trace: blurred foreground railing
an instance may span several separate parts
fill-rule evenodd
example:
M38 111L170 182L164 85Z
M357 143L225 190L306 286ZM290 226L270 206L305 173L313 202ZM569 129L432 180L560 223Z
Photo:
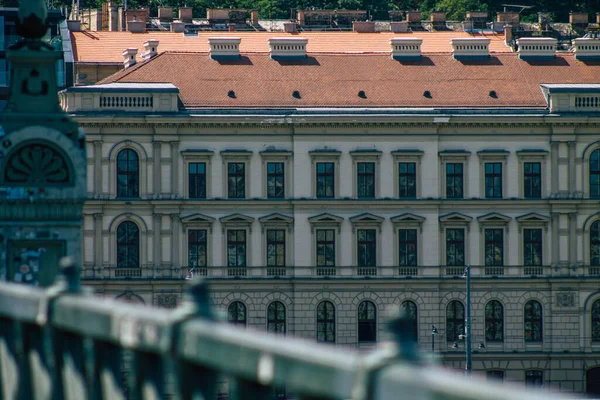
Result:
M302 340L246 331L214 320L206 281L190 281L188 297L181 307L173 311L133 305L96 297L79 287L79 270L70 264L63 269L64 279L47 290L10 283L0 283L0 398L5 399L199 399L217 399L218 384L227 376L231 399L271 399L281 387L297 399L482 399L491 400L538 399L550 400L553 396L466 378L434 366L420 358L410 337L411 327L408 318L399 318L389 322L396 341L380 344L377 350L363 357L348 349L339 349ZM124 380L124 353L131 354L129 379Z

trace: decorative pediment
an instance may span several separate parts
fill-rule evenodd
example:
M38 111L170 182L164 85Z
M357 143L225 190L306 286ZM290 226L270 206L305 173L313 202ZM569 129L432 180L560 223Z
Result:
M551 218L547 216L540 214L532 212L518 217L516 217L517 222L521 224L526 223L547 223L551 221Z
M370 213L362 213L362 214L351 217L349 219L352 224L369 223L377 224L381 224L384 220L384 218Z
M471 222L473 218L464 214L456 212L452 212L454 213L447 214L443 216L440 216L439 221L442 223L458 223L467 224Z
M410 213L404 213L399 215L398 215L390 219L393 224L409 224L407 223L422 224L425 220L427 218Z
M228 216L225 216L219 219L221 223L222 229L223 234L227 227L236 227L234 226L248 227L251 233L252 229L251 226L255 219L254 217L247 216L239 213L235 213Z
M215 218L210 217L200 213L195 213L187 216L181 217L181 221L183 224L196 223L203 223L212 224L215 220Z
M335 225L339 228L344 218L331 214L327 213L323 213L312 217L309 217L308 220L311 225L311 232L314 232L314 225Z
M499 213L494 212L490 213L477 217L478 222L482 224L489 223L507 224L512 218L508 216Z
M288 229L288 231L291 231L291 227L294 221L293 217L288 216L278 213L273 213L266 216L259 218L259 222L260 222L264 233L265 225L273 225L286 226Z

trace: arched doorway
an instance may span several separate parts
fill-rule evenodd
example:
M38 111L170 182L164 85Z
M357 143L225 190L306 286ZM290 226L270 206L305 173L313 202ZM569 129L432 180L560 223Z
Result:
M600 395L600 365L599 367L595 367L587 370L586 375L586 394Z

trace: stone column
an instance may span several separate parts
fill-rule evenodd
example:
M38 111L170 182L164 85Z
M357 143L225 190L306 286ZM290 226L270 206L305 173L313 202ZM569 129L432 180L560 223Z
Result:
M102 224L103 214L99 213L95 213L93 216L94 220L94 263L95 267L99 267L103 265L103 245L102 228Z
M158 267L161 265L162 261L161 224L162 215L157 213L153 214L153 251L154 267Z
M153 144L153 196L159 196L161 192L161 142L155 141Z
M175 141L170 142L171 150L171 191L172 197L176 197L179 195L178 190L178 163L179 159L178 158L179 142Z
M577 231L576 233L577 225L577 212L572 212L568 214L569 221L568 228L569 257L569 265L574 266L577 261Z
M558 265L560 261L559 242L560 244L559 235L560 213L556 212L552 212L552 217L551 244L551 265Z
M576 190L576 171L575 167L576 155L576 142L568 142L568 173L569 181L568 185L569 195L573 196Z
M551 142L551 196L557 194L559 189L558 183L559 169L558 161L559 157L559 142Z
M94 195L97 196L101 194L103 189L103 182L102 159L102 140L93 140L94 160L94 186L93 184L94 190Z
M180 236L181 234L180 229L180 225L179 214L175 213L171 215L171 261L172 265L178 267L181 265L180 260Z

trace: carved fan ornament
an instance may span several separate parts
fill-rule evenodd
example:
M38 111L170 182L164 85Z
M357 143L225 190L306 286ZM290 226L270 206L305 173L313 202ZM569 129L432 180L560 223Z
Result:
M6 160L4 178L4 183L38 186L46 185L67 184L70 180L70 175L67 163L62 155L56 150L49 146L41 144L30 144L19 149L15 152Z

